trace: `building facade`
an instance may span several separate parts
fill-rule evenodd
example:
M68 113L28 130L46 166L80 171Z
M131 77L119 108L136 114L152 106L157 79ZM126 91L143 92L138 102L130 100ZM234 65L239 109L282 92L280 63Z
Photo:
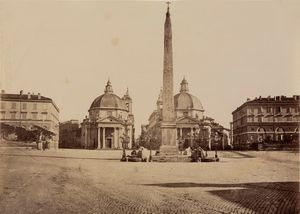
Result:
M78 120L68 120L70 121L66 121L59 124L59 148L82 148L81 139L81 131L80 124Z
M125 95L121 98L113 93L113 89L110 81L108 81L103 94L95 99L91 105L89 111L89 116L86 117L81 124L81 134L82 144L84 148L89 149L119 149L123 148L122 139L126 136L129 138L127 147L131 149L134 144L134 116L132 110L132 100L129 95L128 88Z
M34 93L23 94L23 91L20 91L20 94L8 94L1 90L0 110L1 114L0 119L1 124L5 124L10 125L16 127L21 127L29 130L37 126L47 130L54 133L53 140L58 143L59 133L59 109L52 99L47 97L42 96L38 93L37 95L33 94Z
M292 97L279 96L263 98L261 97L251 100L249 99L234 111L232 112L233 118L232 126L233 144L236 148L248 147L252 144L261 142L268 143L286 143L299 142L300 109L300 95L296 95Z

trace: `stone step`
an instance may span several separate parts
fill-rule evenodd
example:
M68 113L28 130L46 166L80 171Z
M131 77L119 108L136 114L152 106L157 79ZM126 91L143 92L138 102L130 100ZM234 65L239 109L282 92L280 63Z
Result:
M165 155L161 156L153 156L152 158L152 162L191 162L191 158L189 156L175 155L170 155L168 156Z

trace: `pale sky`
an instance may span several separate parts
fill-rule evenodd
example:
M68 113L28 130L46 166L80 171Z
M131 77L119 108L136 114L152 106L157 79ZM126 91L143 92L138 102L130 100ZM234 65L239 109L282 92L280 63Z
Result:
M147 124L148 117L156 107L156 102L162 83L163 59L163 28L166 10L166 2L158 1L62 1L49 1L23 2L1 1L0 6L0 88L5 89L7 93L18 93L22 88L25 93L30 92L40 93L53 99L60 109L60 121L75 119L82 121L94 99L102 93L109 77L116 95L122 97L128 85L133 102L133 109L135 117L136 137L140 134L140 124ZM197 0L172 2L170 8L173 32L174 92L178 94L181 81L184 75L189 83L190 93L198 97L201 101L205 110L205 115L212 117L223 126L229 128L229 123L232 119L232 112L249 98L267 96L300 94L300 1L296 0Z

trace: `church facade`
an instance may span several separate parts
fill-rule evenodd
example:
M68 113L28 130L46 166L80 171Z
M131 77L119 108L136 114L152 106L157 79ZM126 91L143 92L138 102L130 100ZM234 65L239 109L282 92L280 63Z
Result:
M176 128L176 145L178 146L181 144L186 146L184 147L192 146L193 142L197 141L201 141L209 150L215 148L216 145L221 149L227 147L230 143L228 138L229 134L229 129L227 129L215 122L215 120L211 118L204 115L205 111L201 102L198 98L190 93L187 80L184 77L181 83L180 90L174 97L175 120ZM159 141L161 141L160 136L161 136L160 132L161 128L163 103L162 96L162 90L158 97L156 104L157 107L155 111L153 111L148 120L148 125L142 125L142 135L148 135L151 137L158 138Z
M82 146L87 149L119 149L123 148L122 139L127 136L129 141L127 145L123 145L130 149L134 144L134 116L132 112L132 100L129 95L128 88L125 94L122 98L113 93L112 83L108 80L103 94L96 98L92 103L89 110L89 116L86 117L81 124L81 138Z

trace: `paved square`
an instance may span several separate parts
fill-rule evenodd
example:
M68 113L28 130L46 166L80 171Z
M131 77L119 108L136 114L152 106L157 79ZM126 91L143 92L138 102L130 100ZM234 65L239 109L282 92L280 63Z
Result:
M39 151L16 147L12 148L0 147L1 166L0 171L1 184L0 213L299 213L299 152L219 152L222 161L218 163L132 163L120 162L121 151L98 151L76 150ZM211 156L215 153L211 152Z

